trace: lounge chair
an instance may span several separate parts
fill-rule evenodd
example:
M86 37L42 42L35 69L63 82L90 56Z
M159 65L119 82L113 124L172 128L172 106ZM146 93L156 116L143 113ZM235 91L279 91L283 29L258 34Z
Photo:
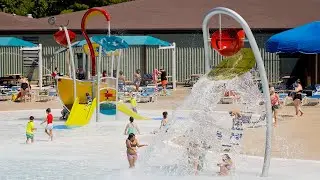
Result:
M137 102L155 102L153 101L157 100L157 95L156 88L154 87L145 87L147 88L143 88L142 92L137 94Z
M239 102L240 98L240 96L238 96L236 92L232 90L228 91L226 91L224 95L225 96L221 98L220 102L223 104L234 104Z
M10 100L11 94L6 93L8 92L1 91L0 94L0 100L3 101Z
M313 95L309 97L304 98L303 101L302 105L307 106L311 106L318 105L320 102L320 93L319 95L317 94L315 95Z
M310 105L308 106L316 105L320 104L320 84L316 84L315 87L316 90L313 93L312 91L312 96L310 97L306 97L308 98L304 99L305 101L304 105Z
M42 102L50 100L49 99L49 91L47 90L42 90L38 91L38 92L36 96L37 97L37 101Z
M48 92L48 97L50 100L54 100L55 98L56 96L57 98L57 94L56 89L52 88L53 89L49 89Z

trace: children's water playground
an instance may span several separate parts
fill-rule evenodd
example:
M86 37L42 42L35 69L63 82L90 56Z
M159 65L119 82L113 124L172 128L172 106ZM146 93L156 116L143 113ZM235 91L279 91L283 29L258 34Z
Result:
M320 161L271 158L272 134L273 130L270 97L269 93L262 93L250 70L257 65L260 75L263 92L269 92L268 83L262 58L253 35L249 26L243 18L234 11L226 8L215 8L206 15L203 22L203 32L205 52L206 72L193 86L189 95L175 110L167 109L169 122L165 129L160 129L161 110L150 110L138 109L137 113L133 108L134 104L126 104L124 96L128 96L128 101L145 99L152 102L157 98L160 91L170 95L170 90L162 89L156 86L145 88L142 94L135 93L134 89L129 92L119 92L119 85L120 59L122 50L128 47L128 43L120 37L111 35L110 16L105 10L98 8L92 8L83 16L82 29L87 44L82 46L91 59L90 78L83 80L76 79L70 36L70 31L65 27L59 30L60 34L56 41L69 49L72 73L70 77L57 77L56 82L56 93L68 114L66 121L57 121L62 109L56 109L52 111L54 118L54 141L48 141L44 128L40 123L46 117L43 110L0 111L0 128L2 133L0 151L0 177L4 179L135 179L230 179L315 179L320 176ZM138 159L135 169L129 169L125 141L127 137L122 134L129 117L133 117L139 126L142 133L137 135L138 141L149 146L138 149ZM263 127L266 135L260 146L265 146L264 157L244 155L241 150L242 140L245 135L244 129L257 126ZM208 23L212 16L228 15L240 23L242 30L236 29L220 29L209 36ZM93 14L105 16L108 35L88 37L86 33L87 18ZM24 139L25 125L31 115L35 117L35 142L31 144L26 144ZM117 73L109 77L101 77L101 59L102 55L109 56L113 63L112 68ZM215 68L210 70L211 47L227 58ZM221 175L221 164L225 163L225 157L229 157L229 162L226 174ZM221 101L229 101L236 105L221 105ZM244 41L248 41L252 48L244 48ZM231 94L232 97L225 98L226 93ZM151 95L150 91L158 94Z

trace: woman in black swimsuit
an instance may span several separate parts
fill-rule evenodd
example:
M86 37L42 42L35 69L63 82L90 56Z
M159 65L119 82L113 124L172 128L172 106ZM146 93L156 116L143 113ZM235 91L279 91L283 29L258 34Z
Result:
M299 114L299 112L301 117L303 115L303 111L301 109L302 95L302 91L303 89L301 84L300 79L298 79L295 84L295 94L294 92L293 99L294 105L296 112L297 117Z
M20 89L21 96L21 100L25 101L25 97L28 93L30 88L30 86L28 82L27 78L23 78L21 81L21 91Z

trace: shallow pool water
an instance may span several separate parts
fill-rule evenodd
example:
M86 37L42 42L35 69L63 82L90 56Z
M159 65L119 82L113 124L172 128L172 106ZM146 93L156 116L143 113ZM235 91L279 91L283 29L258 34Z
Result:
M126 137L122 134L127 121L123 120L115 121L105 121L97 123L93 122L87 126L79 128L67 129L56 129L54 132L54 141L50 142L44 132L44 126L40 125L40 120L46 117L43 110L0 112L0 180L41 179L77 179L81 180L96 179L117 179L121 180L128 179L137 179L141 180L148 179L194 179L194 176L178 175L168 176L164 173L178 167L174 164L170 164L170 157L162 157L161 166L152 164L148 170L142 168L141 163L149 148L141 148L139 151L139 159L136 169L128 169L128 163L126 159L126 149L124 144ZM318 179L320 176L320 162L310 161L279 159L273 159L271 164L270 175L269 179ZM197 179L259 179L263 159L259 157L239 156L238 165L234 177L217 177L215 174L217 168L213 166L207 167L206 170L198 175ZM151 121L137 121L143 134L138 136L141 143L151 144L155 136L151 132L159 127L159 121ZM25 144L25 126L28 120L29 115L34 115L36 118L35 124L38 129L35 134L35 144ZM217 155L208 152L207 161L213 161ZM54 117L59 117L60 110L53 110ZM56 126L63 125L63 121L55 121ZM142 114L152 115L151 111L145 112L142 111ZM159 113L154 111L154 117L158 117Z

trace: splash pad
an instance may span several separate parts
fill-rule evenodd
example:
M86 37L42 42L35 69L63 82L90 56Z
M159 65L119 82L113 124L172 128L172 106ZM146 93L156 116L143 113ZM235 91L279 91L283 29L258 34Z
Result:
M268 176L268 171L270 162L271 142L271 130L272 126L271 113L271 105L269 93L261 94L249 71L257 64L261 76L264 92L268 92L268 82L261 56L258 47L251 31L245 20L238 13L226 8L215 8L208 13L203 22L203 32L205 52L205 66L207 74L198 81L194 86L190 95L183 104L174 112L174 116L169 123L170 125L168 130L159 132L148 151L141 163L146 174L154 174L156 171L160 175L188 175L205 171L209 169L213 170L218 162L221 154L225 154L238 161L233 161L232 166L228 175L232 176L237 174L235 164L242 166L244 161L238 159L241 157L241 141L245 124L251 124L254 115L259 117L259 121L264 121L266 118L267 132L264 164L261 176ZM215 15L219 15L221 25L221 14L230 16L241 24L243 31L237 31L227 30L218 32L215 32L209 40L209 36L208 21ZM226 91L229 92L235 90L240 98L237 107L226 108L221 114L217 112L218 104ZM210 70L210 54L209 43L211 43L212 47L222 55L231 57L221 62L216 69ZM242 50L244 37L243 30L248 39L252 49ZM205 166L206 157L209 152L215 157L209 161ZM182 115L186 118L182 121L174 117ZM166 162L162 157L174 157ZM195 162L196 168L194 165L191 161Z

